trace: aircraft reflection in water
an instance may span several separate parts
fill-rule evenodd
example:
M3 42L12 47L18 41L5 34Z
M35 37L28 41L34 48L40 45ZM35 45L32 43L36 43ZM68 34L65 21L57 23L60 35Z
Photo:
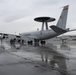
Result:
M31 50L29 46L29 49L26 51L26 48L25 48L25 51L26 51L25 53L28 52L27 54L30 56L29 54L30 52L33 52L31 53L31 58L35 58L35 62L36 60L39 60L39 61L41 60L42 66L46 68L47 65L51 70L55 70L58 71L61 75L67 75L69 73L67 72L66 60L68 60L69 58L67 58L62 53L59 53L57 50L53 50L54 49L46 46L39 46L38 47L36 46L36 47L31 47ZM34 53L33 55L36 55L32 57L32 53ZM26 55L25 56L27 57ZM39 55L37 56L37 55ZM38 57L38 58L37 57Z
M39 56L39 60L42 64L41 64L45 69L47 65L49 67L49 69L58 71L61 75L67 75L68 74L68 71L67 71L66 60L68 60L69 58L67 58L66 56L61 53L58 52L56 48L58 47L55 46L51 44L50 45L38 46L35 47L35 46L33 47L33 46L25 46L23 50L23 46L20 49L15 52L16 53L18 54L18 52L20 52L20 50L22 51L22 56L21 55L21 54L17 56L22 57L25 56L24 58L26 58L29 59L30 56L32 58L34 59L35 58L35 62L38 58L37 58L37 54ZM26 56L27 54L29 57ZM31 56L29 54L31 54ZM33 58L32 56L34 56ZM11 51L9 52L10 53ZM26 52L24 53L24 52ZM33 55L32 54L33 53ZM26 54L24 55L24 54ZM52 46L51 45L52 45ZM16 50L16 49L15 49ZM14 54L15 55L15 54ZM41 60L41 61L40 61Z
M60 47L61 50L70 50L71 49L68 45L64 44L63 43Z
M63 54L59 53L56 51L51 49L49 50L49 48L41 46L43 47L39 48L39 49L41 56L41 60L47 64L49 64L51 69L54 69L58 71L63 75L67 75L67 71L66 60L68 60ZM47 48L48 50L46 50Z
M60 49L63 50L70 50L71 49L66 43L63 39L62 42L61 46L60 44Z

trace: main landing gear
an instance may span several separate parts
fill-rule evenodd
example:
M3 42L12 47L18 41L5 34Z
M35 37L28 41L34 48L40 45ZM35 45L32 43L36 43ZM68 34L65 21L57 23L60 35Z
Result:
M45 40L41 40L40 43L41 45L45 45L46 41Z
M28 45L35 45L33 46L45 45L47 43L45 42L47 41L43 40L34 39L34 41L30 40L29 42L28 40Z

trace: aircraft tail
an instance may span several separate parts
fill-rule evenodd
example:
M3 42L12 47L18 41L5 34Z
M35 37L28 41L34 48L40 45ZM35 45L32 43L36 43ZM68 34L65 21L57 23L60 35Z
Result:
M65 5L67 6L64 6L60 17L58 21L56 26L60 28L65 30L66 28L67 17L69 5Z

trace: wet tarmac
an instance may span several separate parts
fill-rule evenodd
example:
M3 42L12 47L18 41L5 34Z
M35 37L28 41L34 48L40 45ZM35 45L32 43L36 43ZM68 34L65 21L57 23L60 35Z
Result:
M55 44L57 45L48 44L41 46L33 46L29 45L21 46L20 49L15 49L17 48L12 47L8 44L7 43L3 43L3 45L4 46L0 47L0 75L76 75L76 47L72 45L61 45Z

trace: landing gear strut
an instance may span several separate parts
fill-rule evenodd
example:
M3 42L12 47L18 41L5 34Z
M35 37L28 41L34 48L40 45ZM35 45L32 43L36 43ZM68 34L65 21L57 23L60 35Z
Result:
M39 46L39 40L38 39L34 39L34 44L35 46Z
M33 41L28 41L28 45L32 45L33 43Z
M41 40L40 44L41 42L41 45L45 45L46 41Z

